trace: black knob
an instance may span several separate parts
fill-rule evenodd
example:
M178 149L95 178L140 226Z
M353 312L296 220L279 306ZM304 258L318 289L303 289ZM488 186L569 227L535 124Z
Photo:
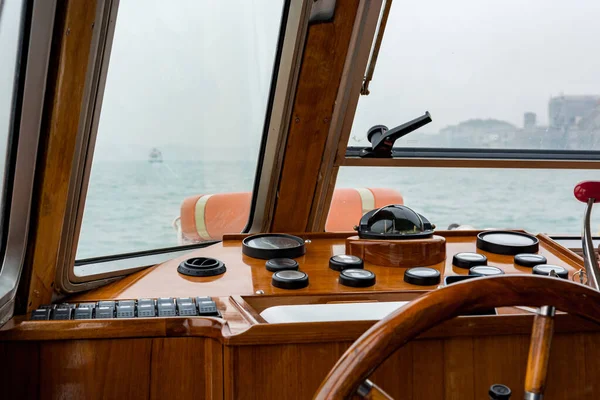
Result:
M495 384L490 387L489 392L490 400L509 400L511 396L511 390L507 386L500 384Z

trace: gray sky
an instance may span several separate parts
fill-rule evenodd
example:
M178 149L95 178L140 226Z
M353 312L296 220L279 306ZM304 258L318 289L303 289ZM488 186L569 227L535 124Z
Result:
M227 156L215 152L233 146L229 153L232 159L255 159L261 136L282 10L283 0L217 1L199 0L121 0L101 116L95 155L96 159L145 159L152 147L160 147L165 158L174 159L222 158Z
M600 94L600 56L596 47L600 32L600 0L395 0L371 88L371 95L361 97L351 137L363 140L369 126L382 123L392 127L430 110L435 121L422 130L432 132L470 118L498 118L521 126L523 111L537 112L539 124L547 124L547 104L550 96L561 94ZM283 0L212 1L204 0L121 0L95 154L96 159L144 159L152 147L159 147L167 158L223 157L223 150L232 142L231 159L255 158L262 129ZM0 128L6 126L8 103L7 89L12 85L10 57L16 18L6 18L21 0L6 0L5 17L0 28Z

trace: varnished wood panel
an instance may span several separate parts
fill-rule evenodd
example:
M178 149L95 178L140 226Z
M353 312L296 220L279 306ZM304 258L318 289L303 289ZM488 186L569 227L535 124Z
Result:
M411 343L394 354L378 368L370 378L395 399L412 400L425 399L470 400L486 399L489 388L493 383L501 383L510 387L515 399L522 398L529 341L529 335L501 336L453 338L442 340L419 340ZM225 399L311 399L325 375L350 342L338 342L316 345L237 346L225 348L226 365L225 372ZM578 335L558 335L555 339L549 366L550 373L545 398L552 400L567 399L596 399L600 394L600 371L597 360L600 355L599 334ZM583 341L595 344L589 351L580 343ZM583 364L592 365L592 369L583 370ZM577 379L574 374L583 374Z
M223 399L223 376L222 347L216 340L203 338L158 338L148 339L83 340L32 342L0 342L0 357L3 367L0 377L0 399L91 399L115 400L156 399Z
M492 384L504 384L511 388L513 394L513 398L518 399L523 398L523 392L528 351L529 351L529 335L516 335L512 336L485 337L473 339L473 363L474 399L482 398L488 391Z
M150 399L154 400L171 399L188 399L192 400L203 399L223 399L223 386L222 382L223 376L222 348L219 343L211 339L197 338L158 338L152 340L152 362L151 366Z
M150 361L152 344L150 339L126 339L122 340L94 340L46 342L41 345L40 360L41 371L40 376L40 399L116 399L140 400L149 398L150 378Z
M473 359L474 361L474 343L471 337L459 338L452 338L443 342L444 392L444 398L448 400L478 400L479 396L475 396L475 377Z
M55 287L54 283L61 233L65 216L71 169L75 148L85 84L96 8L96 0L66 0L58 2L57 15L50 65L49 87L44 107L44 122L40 139L42 148L37 166L39 172L36 177L29 255L25 269L30 269L27 310L31 311L40 305L50 303Z
M333 22L313 24L309 28L292 113L292 118L288 134L278 192L271 229L273 231L285 232L306 230L312 201L317 185L320 166L325 149L332 115L358 7L358 0L337 0Z
M40 350L38 343L30 342L0 342L0 398L5 399L39 399L39 386L40 362L39 358Z
M290 400L311 398L320 383L320 378L324 377L337 360L349 346L349 341L336 343L300 345L296 344L267 346L238 346L225 348L225 356L227 360L225 372L225 399L238 400L265 399L283 399Z
M367 288L352 288L341 285L338 281L339 272L330 269L328 263L331 256L345 253L345 238L354 234L343 234L323 234L319 235L299 234L303 237L312 238L310 243L306 245L306 255L296 258L301 270L309 275L310 283L307 288L292 291L273 287L271 283L272 273L266 270L264 260L247 257L241 253L241 240L227 240L195 251L147 270L133 274L120 281L92 291L74 296L72 301L80 301L98 299L127 299L149 297L179 297L204 295L213 296L248 295L261 291L265 294L294 294L349 293L371 293L381 291L416 290L431 290L438 286L415 286L402 281L406 268L383 267L366 262L365 267L376 274L378 280L374 286ZM498 266L508 274L531 274L531 268L514 266L513 257L476 250L476 235L479 231L439 231L435 233L446 238L446 257L444 261L430 266L441 271L442 276L467 275L469 270L452 267L452 256L459 252L476 252L486 255L490 265ZM207 278L183 276L177 272L177 266L188 257L215 257L226 264L227 272L220 276ZM550 264L557 264L565 267L569 272L569 277L583 266L581 258L540 234L540 248L539 253L545 256Z
M443 262L446 258L446 242L444 237L436 235L430 238L406 240L376 240L362 239L357 236L353 236L347 239L345 244L346 254L357 256L366 261L376 265L388 267L400 267L407 268L421 266L429 266Z

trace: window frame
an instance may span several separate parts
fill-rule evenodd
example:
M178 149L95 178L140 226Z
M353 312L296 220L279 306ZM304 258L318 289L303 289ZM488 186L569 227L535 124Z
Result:
M88 64L84 96L80 118L74 158L70 175L68 199L58 255L55 282L59 292L72 293L98 287L124 276L175 257L182 252L211 245L218 241L212 241L186 246L181 246L76 260L76 253L89 181L102 101L118 10L119 0L98 0L95 23L99 28L94 31ZM283 10L269 99L257 166L249 220L244 232L258 232L269 217L273 193L270 187L277 180L280 150L284 145L288 111L286 105L297 81L300 54L310 15L311 0L285 0ZM83 276L75 275L75 266L87 268L91 272Z
M23 18L23 32L21 37L20 64L17 94L13 100L14 108L12 120L12 134L9 139L8 145L4 195L5 199L3 226L4 234L2 244L2 268L0 272L0 326L10 318L14 312L16 292L23 270L27 245L37 157L50 55L52 34L57 0L36 0L32 2L26 2Z

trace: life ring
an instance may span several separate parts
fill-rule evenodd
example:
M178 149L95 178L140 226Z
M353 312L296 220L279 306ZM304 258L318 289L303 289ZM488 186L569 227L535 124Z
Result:
M250 210L251 200L251 192L239 192L237 193L202 194L185 198L181 206L179 226L180 234L180 244L212 240L220 240L225 233L239 233L246 227ZM399 192L393 189L381 188L336 188L333 193L331 205L325 227L327 232L344 231L351 231L365 212L391 204L403 204L403 197Z

